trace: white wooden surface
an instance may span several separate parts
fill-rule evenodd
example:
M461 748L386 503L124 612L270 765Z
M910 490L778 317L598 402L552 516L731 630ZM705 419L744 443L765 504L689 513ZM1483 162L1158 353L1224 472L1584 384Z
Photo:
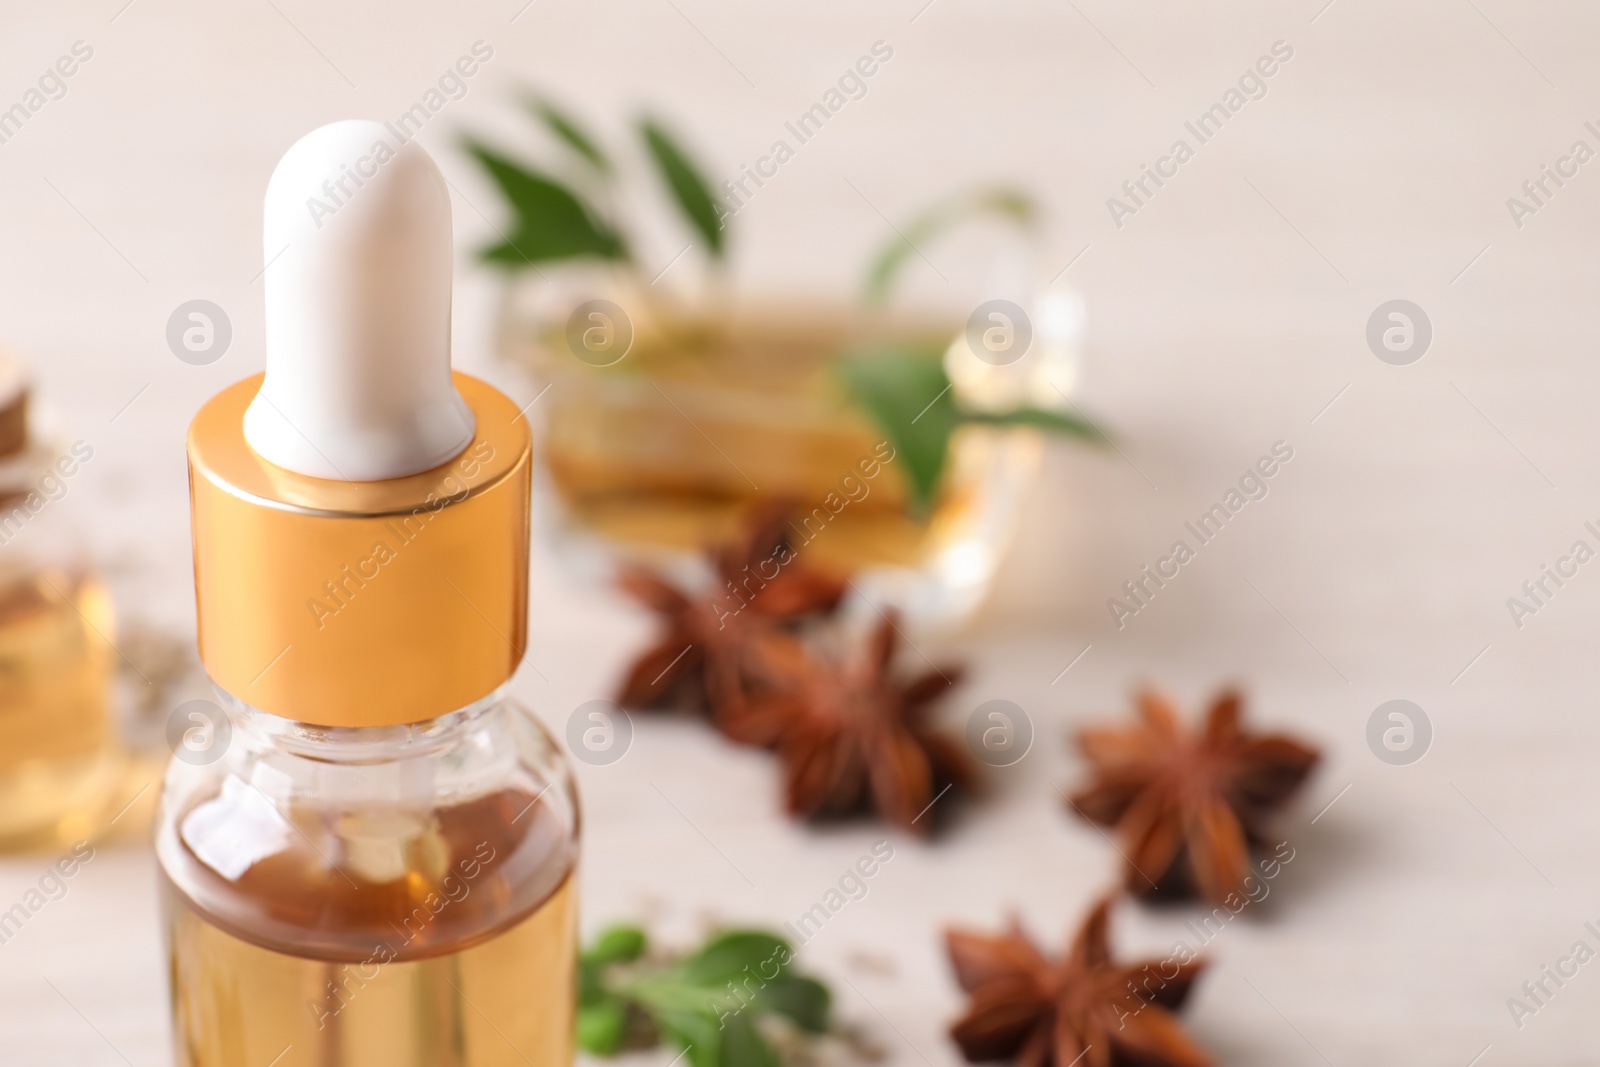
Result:
M77 486L124 613L179 631L191 625L182 430L200 400L261 364L259 200L272 163L299 133L333 118L398 114L480 38L495 57L423 134L458 190L457 362L485 368L495 281L468 258L488 234L489 193L451 147L462 128L519 132L509 93L532 82L615 125L646 103L677 119L721 175L754 160L876 40L895 56L737 218L739 275L746 290L846 294L887 224L964 181L1014 179L1036 190L1052 212L1043 272L1089 300L1091 353L1083 400L1120 432L1125 458L1055 451L991 606L971 632L927 648L974 664L949 720L994 696L1021 703L1039 729L1037 747L935 846L894 838L895 859L804 953L841 991L841 1014L870 1028L896 1065L957 1062L942 1029L959 1004L935 940L940 923L997 924L1010 908L1057 941L1114 870L1108 845L1062 813L1057 790L1080 773L1063 742L1073 724L1122 709L1136 681L1164 681L1192 705L1223 679L1243 680L1259 718L1315 736L1330 758L1284 827L1300 851L1263 906L1219 935L1188 1021L1221 1061L1236 1064L1575 1064L1599 1061L1600 964L1585 967L1519 1029L1505 1002L1600 920L1595 835L1600 578L1587 566L1519 630L1504 603L1600 518L1600 470L1594 461L1600 163L1582 168L1518 229L1505 201L1582 138L1600 103L1600 20L1586 4L1469 0L1231 3L1202 14L1179 3L905 1L751 6L700 0L511 0L445 5L258 3L102 0L56 5L5 4L0 21L0 105L8 105L78 39L95 54L0 153L0 335L33 357L50 396L98 453ZM879 835L870 827L811 833L780 817L770 761L683 723L646 722L620 764L579 770L587 807L585 924L652 913L666 936L690 936L708 918L780 923L808 908ZM0 1062L157 1065L168 1056L151 853L133 844L106 848L0 955ZM606 692L647 622L538 558L531 654L517 688L554 727L581 701ZM1296 451L1270 488L1120 632L1103 603L1279 439ZM1104 203L1280 39L1294 58L1135 215L1116 228ZM199 296L227 308L236 338L221 362L199 369L173 359L162 333L172 308ZM1419 302L1435 326L1431 351L1409 368L1379 363L1362 337L1369 313L1394 297ZM1436 729L1431 752L1411 767L1381 764L1363 738L1373 708L1400 696L1422 705ZM1191 912L1124 910L1116 934L1128 950L1167 950ZM928 299L965 300L961 246L934 246L914 283ZM21 898L45 858L0 860L0 906ZM646 262L665 266L682 240L664 227L647 241Z

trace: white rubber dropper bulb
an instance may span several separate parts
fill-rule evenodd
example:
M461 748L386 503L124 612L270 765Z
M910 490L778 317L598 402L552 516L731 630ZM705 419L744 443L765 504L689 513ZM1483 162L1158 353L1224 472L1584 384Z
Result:
M450 378L450 336L452 270L451 211L446 182L430 155L414 142L401 143L383 123L349 119L315 129L290 147L273 172L264 201L266 379L243 419L246 441L264 459L302 475L347 481L374 481L413 474L443 464L471 443L475 417Z

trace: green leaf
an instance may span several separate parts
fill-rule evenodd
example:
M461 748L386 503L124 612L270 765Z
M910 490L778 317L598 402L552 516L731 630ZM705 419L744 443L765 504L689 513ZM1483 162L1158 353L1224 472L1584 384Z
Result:
M969 411L962 414L964 421L996 425L1026 425L1062 435L1076 437L1098 444L1109 443L1109 438L1094 423L1083 417L1040 408L1021 408L998 413Z
M767 984L755 1000L761 1011L784 1015L807 1032L818 1033L826 1031L832 996L827 988L816 980L785 971Z
M615 998L609 998L601 1003L580 1008L577 1013L577 1043L584 1051L603 1056L615 1055L622 1048L627 1028L627 1012L625 1003Z
M580 994L580 1045L596 1053L629 1040L628 1013L644 1013L664 1040L686 1051L689 1067L781 1067L778 1055L762 1036L758 1022L762 1015L782 1015L810 1034L827 1030L831 994L821 983L790 971L794 953L786 939L754 928L725 931L710 939L694 953L674 963L643 959L644 934L633 927L616 927L602 933L580 957L580 976L595 985L594 995ZM639 962L612 973L602 958L619 963ZM619 1023L611 1006L620 1005L624 1011Z
M722 1021L721 1045L717 1067L780 1067L777 1055L759 1033L751 1016L743 1012L735 1016L725 1016Z
M514 270L543 261L582 258L627 260L628 252L620 235L599 220L573 192L553 178L514 161L481 144L468 141L467 150L486 170L517 214L511 234L504 241L481 252L483 260Z
M934 496L946 462L950 439L962 419L950 392L950 382L944 371L941 351L928 348L903 348L845 357L840 366L850 392L887 437L903 467L915 503L925 507Z
M640 129L649 151L683 214L708 245L710 255L715 259L721 259L724 249L724 233L717 201L708 184L686 154L658 123L646 117L640 124Z
M913 255L920 256L922 248L958 225L986 216L1012 222L1025 229L1035 221L1038 212L1035 203L1026 193L1002 188L991 188L962 193L935 205L916 218L895 236L874 259L869 268L863 293L869 302L881 302L886 298L894 280Z
M647 943L645 931L633 926L620 925L611 927L601 932L582 954L583 961L599 964L633 961L643 954Z
M721 1050L723 1033L717 1014L708 1009L668 1008L656 1012L656 1022L665 1035L675 1044L687 1051L687 1058L693 1067L721 1067Z
M611 161L599 147L597 141L582 129L580 125L566 112L557 107L553 102L541 96L530 95L527 101L528 109L547 126L554 135L585 160L598 172L609 175L614 170Z
M793 957L787 941L768 933L754 930L734 930L718 935L693 955L681 962L675 970L677 976L686 983L721 988L729 981L737 981L748 973L764 978L767 972L776 973Z
M578 964L578 1002L581 1007L600 1003L608 995L605 988L602 967L580 957Z

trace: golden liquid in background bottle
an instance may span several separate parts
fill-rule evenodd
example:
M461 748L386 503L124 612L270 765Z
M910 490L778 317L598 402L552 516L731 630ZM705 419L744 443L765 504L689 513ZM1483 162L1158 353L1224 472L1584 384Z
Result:
M232 882L224 882L188 848L182 823L200 814L195 808L179 822L180 861L162 882L170 957L177 1064L194 1067L565 1067L571 1061L575 983L575 901L570 848L561 847L559 818L525 792L504 791L435 812L427 822L388 809L368 817L292 812L295 835L286 848L254 863ZM547 856L543 877L511 879L504 867L530 855ZM236 921L230 923L196 901L215 894ZM538 886L530 907L512 886ZM194 881L192 894L178 887L173 876Z
M0 570L0 845L11 847L63 844L84 839L99 827L124 779L124 761L113 739L107 703L113 652L110 645L113 623L110 596L96 580L52 568Z

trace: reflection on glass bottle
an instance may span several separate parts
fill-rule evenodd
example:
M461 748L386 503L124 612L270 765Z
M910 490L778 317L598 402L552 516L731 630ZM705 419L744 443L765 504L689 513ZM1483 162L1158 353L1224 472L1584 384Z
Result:
M83 840L100 828L123 779L125 761L114 734L108 708L113 613L107 591L77 559L64 504L74 475L93 452L85 442L59 450L28 426L28 381L20 364L0 356L0 847L45 847Z

